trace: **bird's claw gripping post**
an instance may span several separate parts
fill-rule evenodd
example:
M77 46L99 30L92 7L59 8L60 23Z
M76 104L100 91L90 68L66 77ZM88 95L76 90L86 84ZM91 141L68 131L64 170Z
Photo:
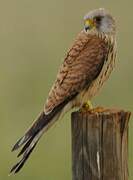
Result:
M87 101L87 102L83 104L81 108L78 110L81 112L87 112L93 110L93 107L91 101Z
M90 109L90 113L101 113L106 111L108 110L104 108L99 106L93 109Z
M95 108L93 108L91 101L87 101L87 102L83 104L83 105L79 110L79 112L83 112L96 113L101 113L106 111L108 110L104 108L100 106L99 106Z

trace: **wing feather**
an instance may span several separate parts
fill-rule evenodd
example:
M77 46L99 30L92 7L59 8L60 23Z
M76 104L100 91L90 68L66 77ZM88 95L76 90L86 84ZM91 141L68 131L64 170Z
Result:
M98 75L100 73L107 55L108 51L107 45L103 39L99 38L95 35L87 35L83 30L78 36L72 47L68 52L66 56L62 65L61 66L57 75L57 78L50 92L44 108L45 112L46 113L47 113L51 112L54 108L55 107L65 100L65 98L66 98L72 95L76 92L80 92L85 86L92 83L92 82Z

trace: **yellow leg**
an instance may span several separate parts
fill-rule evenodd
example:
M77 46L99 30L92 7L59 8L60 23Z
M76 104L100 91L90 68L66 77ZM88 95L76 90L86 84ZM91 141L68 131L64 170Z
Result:
M83 104L83 108L84 108L88 110L93 109L93 105L92 105L91 101L88 100L87 102Z
M83 104L79 111L82 112L87 112L94 113L98 113L107 112L105 111L109 110L102 107L98 106L100 107L93 108L91 101L88 100L87 102Z
M88 100L87 102L83 104L79 111L82 112L89 111L93 109L93 107L91 101Z

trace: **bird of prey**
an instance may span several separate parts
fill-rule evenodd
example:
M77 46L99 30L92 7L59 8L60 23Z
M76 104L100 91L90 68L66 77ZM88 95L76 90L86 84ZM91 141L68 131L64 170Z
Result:
M42 111L36 120L33 124L27 131L24 136L17 141L12 150L12 151L16 150L21 147L22 148L18 156L22 156L22 159L11 169L11 173L17 173L23 166L31 153L37 144L40 138L59 118L62 115L72 108L77 107L81 109L87 105L91 108L87 101L92 99L97 93L104 83L108 78L115 65L116 49L116 27L115 20L109 12L102 8L100 8L90 12L84 16L84 26L82 31L78 35L72 46L66 55L57 75L57 77L50 91L46 102Z

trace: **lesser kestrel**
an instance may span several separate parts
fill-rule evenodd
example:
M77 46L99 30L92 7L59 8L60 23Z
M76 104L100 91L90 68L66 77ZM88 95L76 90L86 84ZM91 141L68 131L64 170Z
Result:
M97 9L88 13L84 18L84 27L82 31L78 35L71 48L67 53L63 63L59 69L56 80L51 89L46 102L44 108L37 119L33 124L27 131L24 136L17 141L12 150L16 150L23 145L23 147L18 156L22 155L22 159L11 169L11 172L17 173L23 166L25 162L28 158L31 152L32 152L41 136L45 133L54 122L58 120L60 116L68 111L74 107L81 107L89 100L94 96L95 96L103 84L108 78L110 74L114 67L116 54L116 27L114 18L107 11L103 9Z

